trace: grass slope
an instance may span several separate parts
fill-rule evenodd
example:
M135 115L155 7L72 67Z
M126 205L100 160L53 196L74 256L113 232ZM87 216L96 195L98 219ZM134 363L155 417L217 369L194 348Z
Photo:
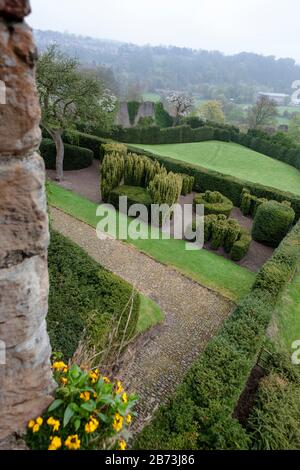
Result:
M180 144L148 145L138 145L134 144L134 147L146 150L158 155L172 158L196 165L245 180L300 195L300 171L293 167L247 148L234 143L230 143L217 141L209 141L207 142L200 142Z
M181 240L155 240L151 239L141 240L134 240L130 239L129 242L135 246L141 251L151 256L158 261L173 266L181 272L203 285L212 289L232 300L237 301L248 293L251 288L255 275L249 271L220 256L205 250L189 251L185 250L185 242ZM49 190L49 203L80 220L86 222L95 228L100 220L96 215L96 210L98 205L75 193L62 188L54 183L50 182L48 186ZM146 232L150 229L145 223L141 229ZM127 224L129 219L124 215L120 216Z

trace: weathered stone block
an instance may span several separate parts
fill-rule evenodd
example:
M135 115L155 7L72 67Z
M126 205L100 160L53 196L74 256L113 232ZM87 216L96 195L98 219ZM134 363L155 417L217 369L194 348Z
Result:
M42 253L46 250L49 242L48 223L48 219L46 209L46 200L44 188L45 179L44 164L42 159L37 153L35 155L22 161L18 159L0 159L0 268L7 268L19 262L22 262L24 258Z
M0 367L0 409L2 410L0 422L0 440L11 432L23 429L29 419L38 415L44 410L53 399L51 394L54 389L55 384L52 378L49 359L50 355L50 347L48 335L47 336L45 321L43 321L32 337L24 342L12 348L8 348L6 352L6 364Z
M34 68L35 62L37 56L36 49L33 43L31 30L25 23L13 23L8 25L0 21L0 80L5 84L5 96L6 104L0 105L0 156L25 155L33 150L38 148L40 142L41 134L39 126L40 120L40 114L39 99L37 93L35 82L35 72Z
M48 303L48 284L47 259L37 256L30 258L19 264L8 269L4 269L0 270L0 339L5 342L7 349L30 339L34 334L47 315Z
M0 16L2 16L10 20L21 20L25 17L30 14L31 10L29 2L29 0L0 0Z

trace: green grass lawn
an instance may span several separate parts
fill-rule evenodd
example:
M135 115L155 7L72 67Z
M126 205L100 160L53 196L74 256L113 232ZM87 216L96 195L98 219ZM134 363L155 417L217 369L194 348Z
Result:
M173 158L181 161L200 166L248 181L290 192L300 196L300 171L293 167L247 148L234 143L230 143L217 141L208 141L206 142L200 142L180 144L148 145L138 145L134 144L134 146L151 152L158 155Z
M145 102L146 101L155 102L153 103L159 102L161 98L159 94L148 92L146 92L142 94L142 97Z
M255 275L251 272L220 256L206 250L186 251L184 240L155 240L151 239L143 240L134 240L130 239L129 242L143 252L151 256L156 260L165 264L171 265L181 272L203 285L210 288L232 300L237 301L249 292L253 283ZM62 188L54 183L50 182L48 186L49 190L49 203L71 215L95 227L100 220L96 215L96 210L98 205L75 193ZM142 223L141 230L147 233L149 229L148 225ZM119 217L127 223L131 221L126 216L121 214Z
M280 302L276 307L276 321L278 329L278 333L277 337L280 344L286 347L290 352L292 343L297 340L300 340L300 267L292 282L288 286L285 291Z
M141 298L140 312L137 324L137 334L141 334L147 331L154 326L158 324L163 322L165 318L164 314L157 303L156 303L150 298L140 294Z

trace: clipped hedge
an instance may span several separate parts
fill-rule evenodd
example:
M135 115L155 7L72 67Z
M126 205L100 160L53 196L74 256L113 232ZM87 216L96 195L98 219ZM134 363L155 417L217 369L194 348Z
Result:
M138 149L133 146L128 146L128 150L137 154L142 154L160 162L169 171L177 173L184 173L194 177L194 190L200 192L208 190L218 191L231 200L236 207L240 207L241 201L241 195L244 188L248 188L252 195L270 200L276 200L280 202L286 201L290 202L296 214L296 220L300 219L300 197L292 193L282 191L255 183L253 183L201 167L201 166L190 164L168 157L163 157L147 151Z
M230 253L231 259L238 261L245 257L249 250L251 244L252 238L249 232L241 226L239 224L235 219L227 219L225 215L221 214L219 215L211 214L204 217L204 239L205 243L211 242L211 248L216 250L223 246L226 253ZM193 229L195 232L195 221L193 224Z
M93 159L93 152L90 150L85 148L79 147L73 145L65 144L64 147L64 161L63 168L65 171L78 170L91 166ZM40 153L44 160L46 169L56 170L56 147L53 141L49 139L43 139L40 146Z
M207 215L214 214L218 215L223 214L228 218L233 208L233 203L227 198L217 191L211 191L207 190L207 192L196 195L194 199L194 205L200 204L204 204L204 214Z
M108 140L92 135L87 134L80 132L74 131L67 134L64 134L63 138L64 142L73 145L77 145L88 149L92 151L95 159L100 160L104 159L104 151L102 147L104 144L108 143Z
M117 209L119 209L119 197L123 196L127 196L127 200L128 208L134 204L141 204L145 205L148 209L148 211L151 210L152 199L147 189L142 187L134 186L122 185L112 190L109 196L109 202Z
M84 334L85 329L93 344L97 344L97 350L101 352L101 346L105 346L110 332L120 319L121 325L119 339L121 339L125 328L131 304L129 301L132 295L133 287L105 269L91 258L78 246L57 232L52 231L49 252L49 272L50 278L49 311L47 317L47 327L53 351L59 351L63 353L66 360L71 358ZM132 312L126 336L128 340L135 332L140 308L140 298L137 293L134 298Z
M232 132L230 140L241 145L243 145L253 150L266 155L270 157L281 161L295 167L295 168L300 169L300 145L297 145L290 141L286 134L278 133L274 135L270 135L262 131L258 130L250 129L247 134Z
M252 240L252 238L250 234L247 230L242 230L238 239L233 245L230 253L231 255L231 259L234 261L239 261L243 259L245 257L249 250Z
M184 380L166 406L161 407L155 415L150 425L146 426L136 439L134 445L135 449L174 449L183 450L187 448L206 450L220 449L224 450L249 449L252 445L250 438L246 431L233 416L236 405L243 390L263 344L267 328L273 313L275 304L295 270L300 260L300 223L299 221L275 251L267 266L279 266L284 274L276 284L256 282L250 294L238 305L217 336L209 344L187 374ZM256 279L262 279L264 266Z
M252 236L254 240L272 246L278 246L278 245L286 235L290 229L295 219L295 211L285 203L279 203L276 201L263 202L258 208L254 220L252 231Z

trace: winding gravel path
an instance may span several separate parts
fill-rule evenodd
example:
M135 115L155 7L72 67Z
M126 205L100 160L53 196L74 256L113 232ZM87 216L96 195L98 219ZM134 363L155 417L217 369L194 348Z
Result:
M137 289L157 302L166 315L165 322L144 335L128 348L118 374L128 388L137 392L140 397L139 406L139 417L135 426L135 432L139 431L150 418L157 407L164 402L176 388L195 359L204 348L209 340L214 336L223 322L229 314L233 305L226 299L182 275L174 269L164 265L143 254L133 247L123 242L112 239L101 240L97 238L95 229L55 208L51 208L53 228L71 239L87 251L89 255L102 265L122 278L134 285Z

